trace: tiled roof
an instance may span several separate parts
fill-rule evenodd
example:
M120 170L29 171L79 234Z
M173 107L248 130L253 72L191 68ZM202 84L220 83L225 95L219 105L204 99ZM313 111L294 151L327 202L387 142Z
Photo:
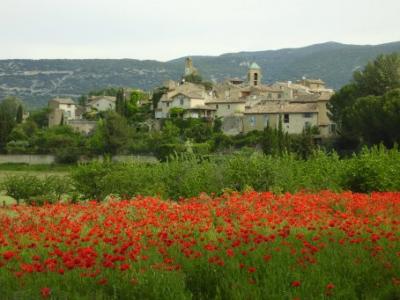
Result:
M70 98L55 98L50 100L51 102L55 102L61 104L75 104L75 102Z

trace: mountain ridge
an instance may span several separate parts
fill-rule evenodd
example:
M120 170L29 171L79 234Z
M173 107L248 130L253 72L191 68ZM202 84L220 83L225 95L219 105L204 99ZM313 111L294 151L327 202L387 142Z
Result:
M184 67L183 62L188 55L164 62L156 60L120 59L16 59L0 60L0 99L12 95L22 98L29 107L45 106L48 100L56 96L62 96L77 97L90 91L112 86L123 86L136 87L148 90L159 86L167 79L177 80L181 77ZM392 42L378 45L364 45L344 44L331 41L302 47L272 50L231 52L215 56L191 56L196 67L206 80L220 81L228 77L235 77L246 78L248 64L253 61L257 62L263 70L263 82L270 83L279 80L296 80L304 76L311 78L321 78L331 87L337 89L349 81L354 70L361 68L368 62L380 54L400 52L400 42Z

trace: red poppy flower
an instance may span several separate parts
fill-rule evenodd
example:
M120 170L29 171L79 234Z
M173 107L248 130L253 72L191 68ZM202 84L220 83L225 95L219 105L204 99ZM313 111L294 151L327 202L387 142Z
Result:
M301 284L301 282L299 281L293 281L291 284L292 287L299 287Z

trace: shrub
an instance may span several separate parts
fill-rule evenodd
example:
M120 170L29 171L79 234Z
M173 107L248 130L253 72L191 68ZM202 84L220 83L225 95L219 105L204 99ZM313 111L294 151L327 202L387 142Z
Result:
M222 156L200 156L193 153L183 153L172 156L165 162L157 164L149 164L136 162L132 163L116 164L95 162L85 165L81 165L72 172L72 178L76 191L86 198L102 199L109 194L115 194L125 197L131 197L139 194L146 195L158 195L164 198L178 199L182 197L198 196L201 192L220 194L226 189L242 191L252 189L257 191L290 192L296 192L301 190L316 191L329 189L334 191L349 190L358 192L387 191L400 190L400 153L397 149L389 150L382 148L366 149L360 154L348 159L340 159L336 153L327 154L321 151L314 151L307 160L299 159L297 155L286 153L279 155L265 155L251 149L243 150L232 155Z
M56 149L55 154L55 159L57 163L62 164L74 164L79 160L81 153L81 152L78 148L74 147L66 147L68 148L64 148Z
M102 179L109 173L116 168L119 164L114 164L107 160L103 162L96 161L86 164L80 164L71 172L70 177L75 188L84 198L89 199L95 199L99 200L105 197L102 184L103 183Z
M42 204L45 202L55 202L60 200L62 195L70 191L72 189L69 181L63 177L57 176L51 176L41 179L32 175L15 175L7 177L3 182L2 185L8 196L14 198L19 204L21 200L28 204Z
M3 181L2 185L8 196L14 198L19 204L21 200L26 200L32 197L44 194L44 188L43 183L40 179L35 176L27 175L15 175L13 176L9 176Z
M343 188L357 192L362 192L366 193L374 191L394 191L400 189L400 152L396 149L388 150L381 146L379 147L374 147L370 149L364 148L360 154L348 160L347 168L343 177Z

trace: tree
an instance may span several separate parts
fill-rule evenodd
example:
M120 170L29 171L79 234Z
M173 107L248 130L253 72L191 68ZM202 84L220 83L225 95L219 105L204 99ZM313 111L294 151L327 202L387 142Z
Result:
M393 147L395 144L400 142L400 134L399 130L400 126L400 89L395 89L382 96L369 96L358 98L353 105L348 111L347 118L352 120L353 128L354 132L360 137L362 143L370 145L382 143L387 147Z
M369 62L362 71L356 71L353 75L353 81L349 84L343 87L332 97L328 107L330 111L330 118L337 124L342 146L346 146L354 148L363 143L372 144L382 142L388 146L393 145L397 138L393 131L393 127L396 123L393 118L393 114L398 113L396 106L397 92L390 93L400 87L400 54L395 53L387 55L379 55L373 62ZM385 109L381 105L386 105Z
M393 89L400 88L400 53L394 53L387 55L379 55L373 62L369 62L366 66L362 71L356 71L353 75L354 80L362 96L366 96L371 95L380 96Z
M23 109L22 105L19 105L17 111L16 118L16 122L19 124L21 124L23 120Z
M184 80L187 82L198 84L203 82L203 81L202 77L198 74L191 74L186 76L185 75Z
M17 123L16 121L16 117L19 105L22 104L20 100L14 97L9 97L5 99L0 103L0 149L4 149L6 143L9 135Z
M36 123L37 127L41 128L45 128L48 127L48 116L50 112L51 109L47 107L45 108L31 112L29 117L28 120L30 120Z
M163 95L168 91L168 88L164 87L160 87L153 91L152 97L151 100L153 107L153 109L156 109L158 105L158 103Z
M21 124L16 125L11 132L8 137L8 142L6 146L7 153L34 153L34 149L32 147L32 139L37 131L37 127L36 123L30 120L28 120Z
M116 112L122 116L125 116L126 106L124 94L124 90L123 89L119 89L116 95Z
M150 109L150 103L144 103L142 102L148 100L148 95L142 91L138 90L135 90L130 93L129 99L126 102L124 114L130 124L139 125L137 124L145 121L150 118L152 113Z
M78 104L82 106L86 106L88 101L88 96L84 95L81 95L78 100Z
M130 126L125 118L115 112L109 112L104 120L99 121L98 125L94 134L89 141L89 148L94 152L98 154L108 154L112 155L124 153L129 149L131 144L132 144L134 132Z

